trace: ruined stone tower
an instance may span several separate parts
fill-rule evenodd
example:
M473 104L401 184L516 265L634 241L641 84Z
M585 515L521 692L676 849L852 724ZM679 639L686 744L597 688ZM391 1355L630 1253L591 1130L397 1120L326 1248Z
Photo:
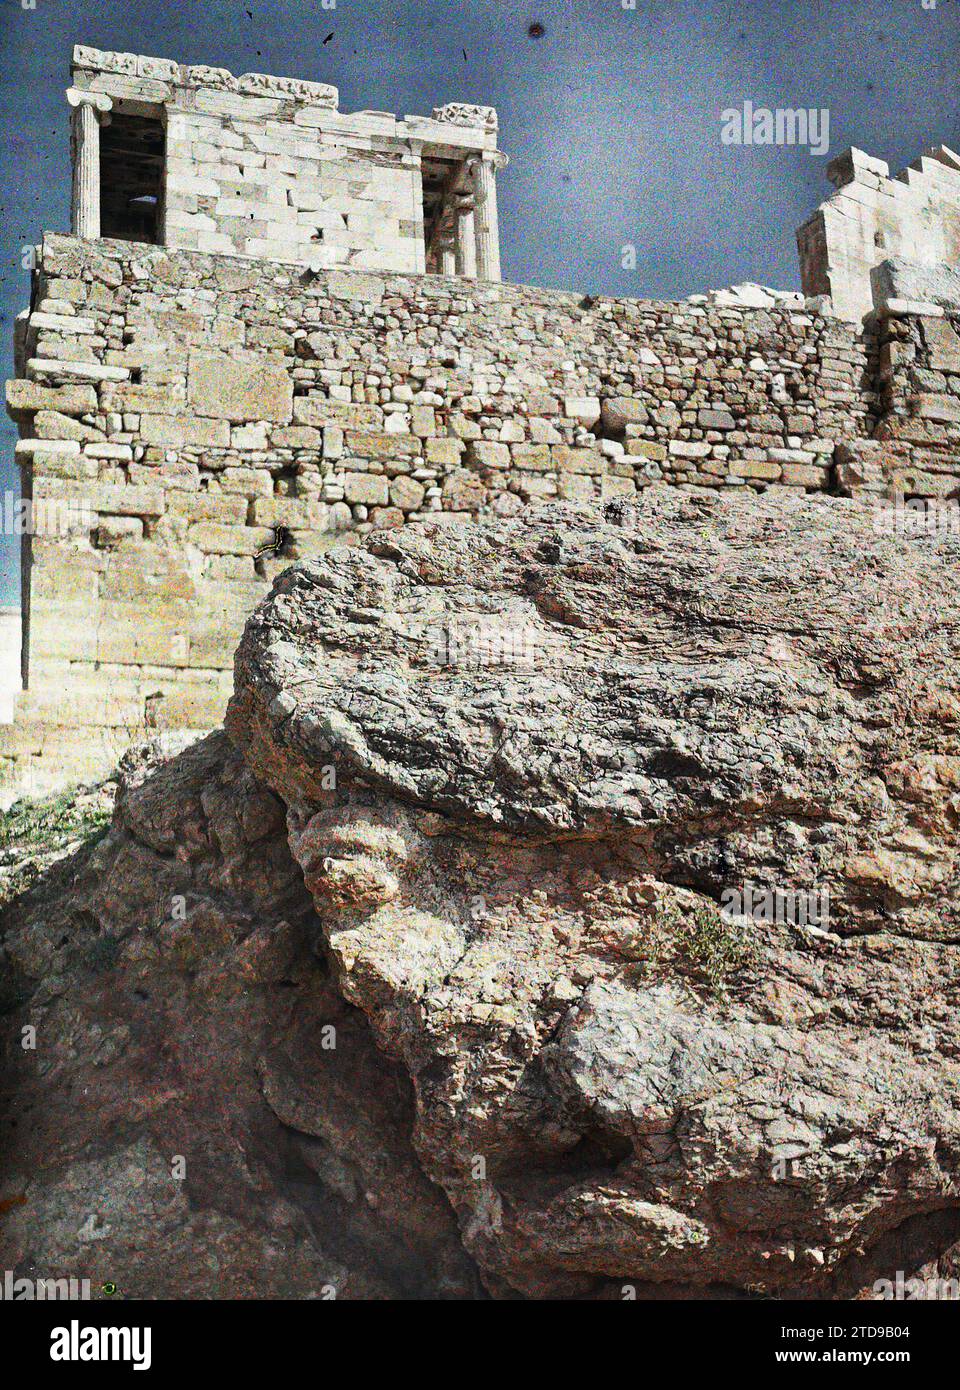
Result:
M887 163L852 148L828 164L827 174L837 190L797 232L803 286L807 295L829 295L836 313L857 323L893 295L925 301L948 290L948 297L957 298L960 286L960 156L941 144L932 148L893 179Z
M661 482L717 490L748 487L774 496L809 491L951 498L960 486L960 317L929 280L924 295L896 293L914 271L882 259L903 251L887 204L904 196L880 189L883 255L837 251L844 224L831 199L802 238L805 283L817 297L740 287L672 304L567 294L501 283L496 177L505 164L492 108L451 103L424 117L339 112L335 87L77 47L69 92L74 168L72 235L46 235L33 271L30 309L16 323L16 378L7 384L7 407L18 424L22 493L33 511L22 544L22 682L13 723L0 723L0 795L41 790L108 770L131 740L163 731L198 735L219 723L231 686L232 657L246 616L291 562L389 527L453 524L550 498L605 503ZM943 216L943 254L955 255L944 210L960 177L944 151L936 169L922 168L918 217ZM840 190L855 199L864 178Z

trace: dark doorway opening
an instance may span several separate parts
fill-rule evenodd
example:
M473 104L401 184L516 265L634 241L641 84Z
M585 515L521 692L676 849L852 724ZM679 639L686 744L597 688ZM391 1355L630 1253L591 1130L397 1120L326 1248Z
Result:
M114 113L109 123L100 128L101 232L102 237L157 244L160 240L165 140L163 123L156 118Z
M426 256L426 273L441 274L441 266L439 244L445 234L452 235L453 224L450 218L451 198L462 179L462 164L446 158L424 157L422 161L423 209Z

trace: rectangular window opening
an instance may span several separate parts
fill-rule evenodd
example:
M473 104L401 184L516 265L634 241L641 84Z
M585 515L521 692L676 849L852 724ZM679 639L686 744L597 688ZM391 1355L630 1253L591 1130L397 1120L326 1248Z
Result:
M161 119L114 112L108 124L102 126L100 132L101 231L102 237L154 244L159 244L162 224L161 211L165 146L165 133Z

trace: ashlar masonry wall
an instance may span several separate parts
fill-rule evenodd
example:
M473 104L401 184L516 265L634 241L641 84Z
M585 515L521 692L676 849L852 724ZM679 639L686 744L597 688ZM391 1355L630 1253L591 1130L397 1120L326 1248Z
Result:
M851 148L828 164L827 173L837 190L797 231L803 289L808 296L831 295L835 314L859 323L875 307L876 299L870 273L890 258L901 259L916 267L960 266L960 155L939 144L892 179L886 162Z
M33 536L25 562L24 599L28 678L15 725L2 730L3 781L26 780L34 788L104 769L132 737L152 729L204 730L218 723L229 691L232 657L245 617L278 572L296 558L355 540L371 528L454 522L552 497L593 500L630 496L658 481L715 488L830 489L838 443L868 440L876 424L869 342L860 328L820 313L615 300L443 277L320 271L133 244L48 236L35 275L33 310L18 325L18 379L8 384L8 406L23 436L18 447L26 496L72 506L67 534Z
M497 115L492 108L453 102L434 109L430 118L377 111L339 112L336 86L258 73L235 75L224 69L78 46L73 51L72 86L66 96L74 112L74 231L89 238L126 234L101 224L101 181L112 204L122 206L124 192L136 192L136 171L149 170L151 196L158 200L156 236L139 236L166 246L329 267L425 272L430 251L439 255L441 223L449 223L456 239L470 241L470 274L500 280L494 172L507 161L497 150ZM113 154L107 175L101 175L110 147L117 139L126 159Z

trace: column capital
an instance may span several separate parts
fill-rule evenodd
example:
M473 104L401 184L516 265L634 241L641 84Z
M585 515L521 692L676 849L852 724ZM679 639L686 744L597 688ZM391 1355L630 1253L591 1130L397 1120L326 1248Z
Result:
M501 151L484 151L470 156L466 161L466 168L471 177L475 177L483 165L487 167L491 173L495 174L506 168L509 163L509 156Z
M107 94L72 87L66 90L66 96L69 106L76 108L83 106L91 106L97 113L104 114L110 112L113 106L113 101Z

